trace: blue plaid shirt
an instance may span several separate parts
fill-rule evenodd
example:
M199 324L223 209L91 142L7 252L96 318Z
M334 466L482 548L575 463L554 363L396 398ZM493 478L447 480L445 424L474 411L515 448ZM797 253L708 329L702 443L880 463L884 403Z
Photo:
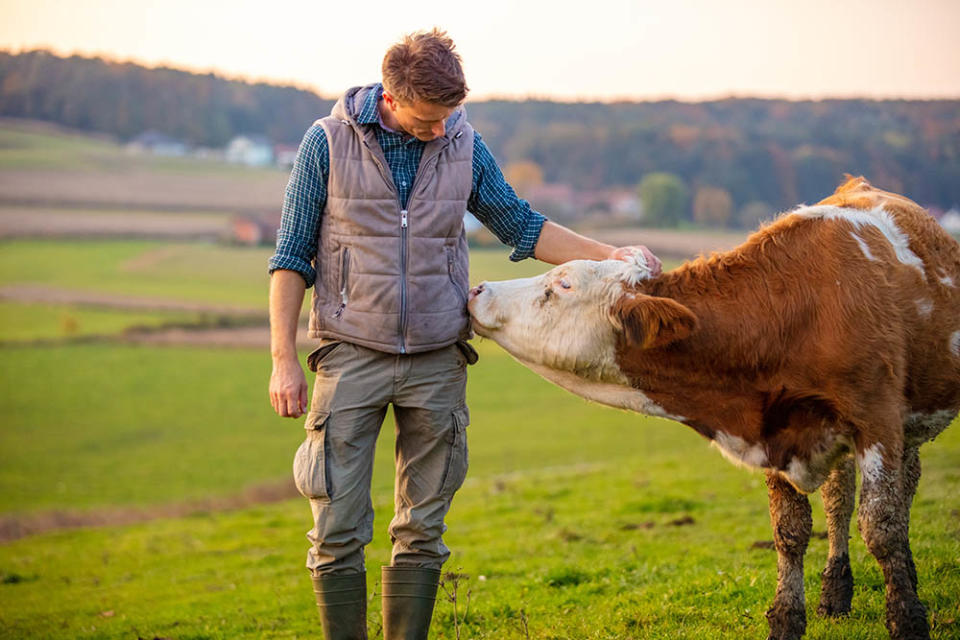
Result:
M313 263L317 250L317 239L321 215L325 207L329 174L329 148L324 130L317 124L308 129L300 145L286 190L275 254L269 260L269 273L277 269L295 270L302 275L308 287L313 285L316 275ZM509 259L516 261L531 257L546 218L531 208L528 202L519 198L504 178L494 158L479 134L475 132L472 174L472 190L466 207L505 244L514 247ZM379 116L378 103L382 93L382 86L369 93L357 118L357 123L373 125L398 190L401 203L406 206L420 160L426 143L411 136L384 128Z

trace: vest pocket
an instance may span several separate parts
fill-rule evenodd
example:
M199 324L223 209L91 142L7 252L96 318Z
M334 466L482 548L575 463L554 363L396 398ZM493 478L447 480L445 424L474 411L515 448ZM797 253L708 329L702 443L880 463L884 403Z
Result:
M465 307L467 303L466 295L464 291L462 291L456 276L456 248L449 246L444 247L446 254L448 275L451 283L455 290L462 306Z
M448 500L452 499L453 495L462 485L465 479L468 466L468 451L466 435L466 428L469 423L469 413L466 406L453 410L452 417L452 428L447 441L450 447L445 471L441 489L441 495Z
M340 301L337 309L333 315L334 318L340 318L348 302L348 288L349 268L350 264L349 259L349 247L343 247L340 252L340 273L338 287Z
M306 438L296 452L293 464L293 472L295 484L299 492L305 497L312 499L329 500L329 484L325 458L326 428L330 413L329 411L314 411L309 413L305 425L307 431Z

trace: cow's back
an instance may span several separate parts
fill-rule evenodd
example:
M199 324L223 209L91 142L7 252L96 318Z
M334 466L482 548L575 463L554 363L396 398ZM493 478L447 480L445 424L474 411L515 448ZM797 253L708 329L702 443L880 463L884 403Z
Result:
M943 409L960 407L960 245L921 207L905 197L877 189L861 178L850 178L829 197L818 203L817 207L840 207L860 211L865 216L887 216L905 237L906 246L895 247L894 254L885 256L903 277L894 276L896 301L900 308L891 310L903 324L906 373L904 384L905 399L913 412L927 413ZM878 236L877 232L862 226L857 236L850 239L861 253L871 254L870 247L879 247L876 242L866 242L870 235ZM885 237L876 239L895 245L898 239Z

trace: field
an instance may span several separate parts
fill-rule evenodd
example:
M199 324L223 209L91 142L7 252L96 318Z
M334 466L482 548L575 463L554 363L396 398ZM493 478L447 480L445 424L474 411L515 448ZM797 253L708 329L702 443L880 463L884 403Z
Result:
M289 487L290 462L302 435L302 423L273 416L265 395L270 359L266 350L140 346L108 339L135 324L202 321L196 312L114 310L7 302L0 306L6 344L0 382L0 515L7 528L20 522L45 521L55 529L0 545L0 638L305 638L319 635L308 578L303 566L310 509ZM446 588L458 601L439 601L434 626L436 638L763 638L776 572L762 476L731 467L695 433L677 424L590 405L542 381L489 342L478 342L482 360L470 370L470 474L452 509L446 541L453 551ZM0 250L0 287L50 287L60 290L249 308L264 304L266 250L139 242L14 241ZM929 606L935 639L960 637L960 501L960 430L955 427L923 450L924 473L913 512L912 536L921 582L921 597ZM852 618L823 622L813 614L827 541L814 537L807 558L809 638L884 638L882 576L853 529L853 561L857 585ZM378 448L373 484L377 534L368 554L368 586L376 591L379 566L389 558L385 531L392 507L392 423L388 418ZM500 252L474 252L473 280L526 275L545 268L531 261L513 266ZM61 313L74 314L78 329L106 339L84 343L64 331ZM102 527L56 529L86 515ZM379 598L371 597L371 631L378 630ZM818 498L814 497L816 531L825 529ZM10 339L47 338L43 344L13 344Z
M113 144L26 123L0 122L0 237L0 402L0 638L165 638L177 640L320 637L310 585L304 566L309 505L292 487L290 467L304 424L273 415L266 395L271 360L264 344L239 338L244 331L263 332L270 249L225 246L211 241L175 242L93 239L16 239L27 225L123 229L123 225L186 227L205 239L237 206L275 207L286 175L194 161L130 156ZM434 637L446 639L730 639L766 637L765 610L774 595L776 572L763 475L734 468L693 431L675 423L591 405L539 379L490 342L476 341L482 360L470 369L470 472L451 509L445 540L453 552L434 620ZM914 505L911 538L934 639L960 638L960 424L921 452L924 473ZM851 618L825 622L814 615L827 541L814 535L807 557L808 639L883 639L883 579L853 526L852 563L857 584ZM386 528L392 513L393 421L388 416L379 444L372 483L377 532L367 554L371 637L379 637L378 567L390 558ZM504 250L472 252L472 281L529 276L547 269L535 261L511 264ZM650 237L689 253L736 241L729 236ZM815 533L825 530L820 499L813 496ZM160 347L135 337L168 335L171 343ZM183 344L184 331L196 337L201 346ZM227 338L214 347L211 327Z
M99 206L190 211L237 211L260 212L274 210L282 200L288 173L277 169L257 169L184 157L156 157L132 153L110 140L93 138L38 122L2 119L0 123L0 203L16 205L75 207Z

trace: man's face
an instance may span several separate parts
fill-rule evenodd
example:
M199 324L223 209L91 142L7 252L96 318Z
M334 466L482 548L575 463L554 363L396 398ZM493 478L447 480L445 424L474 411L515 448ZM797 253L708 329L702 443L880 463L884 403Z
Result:
M456 108L417 100L411 103L402 103L388 92L384 90L383 97L384 103L401 130L413 136L422 141L431 141L445 134L445 124L447 119Z

